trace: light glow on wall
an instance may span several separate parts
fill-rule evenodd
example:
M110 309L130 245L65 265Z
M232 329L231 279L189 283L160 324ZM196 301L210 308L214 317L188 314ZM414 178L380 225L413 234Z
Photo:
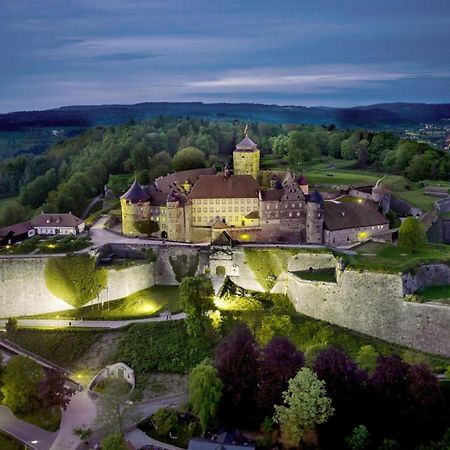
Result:
M366 231L362 231L358 233L358 240L366 240L368 237L368 233Z

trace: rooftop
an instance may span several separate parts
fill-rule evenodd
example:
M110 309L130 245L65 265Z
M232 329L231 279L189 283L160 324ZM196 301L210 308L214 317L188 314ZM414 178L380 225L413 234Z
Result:
M147 202L151 199L149 195L137 181L136 179L135 179L132 185L127 192L120 197L121 199L125 199L133 203L143 202Z
M247 150L245 151L252 150L257 150L257 144L251 140L247 135L246 137L239 142L236 146L236 149L239 150Z
M155 181L156 184L159 190L168 193L172 190L177 186L179 187L183 184L188 180L194 185L201 175L216 175L216 170L214 167L202 168L175 172L158 178Z
M77 217L70 213L60 213L62 214L54 213L42 213L37 216L31 219L30 222L32 227L43 227L47 226L66 227L75 227L83 223L83 220Z
M226 177L219 175L205 175L200 177L188 195L190 199L228 198L258 198L259 192L259 186L256 180L250 175L233 175Z

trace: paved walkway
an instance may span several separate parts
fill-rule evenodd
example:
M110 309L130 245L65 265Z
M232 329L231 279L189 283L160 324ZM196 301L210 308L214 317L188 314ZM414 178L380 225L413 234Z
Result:
M126 433L125 437L127 441L131 443L134 447L138 449L145 445L152 445L153 447L166 449L169 450L184 450L179 447L161 442L154 439L145 434L144 432L139 429L136 429L127 433Z
M186 314L182 312L168 316L164 315L142 319L120 320L82 320L38 319L18 319L18 327L38 327L65 328L69 327L78 328L101 328L114 329L121 328L134 323L139 323L158 322L170 320L173 321L186 319ZM3 319L0 322L0 327L4 327L7 321Z
M48 450L52 444L57 434L56 432L50 432L36 426L23 421L15 417L13 413L6 406L0 406L0 430L20 441L24 443L29 447L38 450Z
M63 411L61 425L53 444L50 448L52 450L74 450L80 445L80 439L73 434L73 429L84 425L91 426L95 420L96 414L96 407L94 401L89 397L87 389L76 393L71 399L66 411Z

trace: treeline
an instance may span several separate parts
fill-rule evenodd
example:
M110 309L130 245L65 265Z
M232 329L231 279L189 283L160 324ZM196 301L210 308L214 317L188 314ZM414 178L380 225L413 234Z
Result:
M355 169L368 169L402 175L413 181L417 181L425 179L438 180L448 180L450 176L450 153L435 148L425 143L401 140L396 136L390 133L384 132L373 133L365 130L347 131L337 129L332 126L327 128L321 127L306 127L279 135L272 139L273 153L285 159L291 167L301 167L302 163L321 156L329 156L334 158L355 161Z
M216 164L220 167L222 161L230 159L237 142L243 137L244 123L195 119L180 119L168 117L159 117L145 122L93 128L80 135L56 144L46 152L39 155L25 154L0 162L0 197L19 196L18 200L9 202L0 212L0 227L26 219L35 209L42 208L49 212L70 212L80 215L92 197L101 192L111 174L133 173L142 184L174 170ZM264 155L272 153L285 159L292 168L300 168L303 162L313 158L326 156L354 160L357 168L369 168L402 174L414 181L421 179L448 179L450 175L450 155L424 144L400 141L396 136L385 132L373 133L361 130L353 131L340 130L333 126L325 127L255 123L248 130L249 136L257 142ZM191 149L174 157L179 151L191 147Z

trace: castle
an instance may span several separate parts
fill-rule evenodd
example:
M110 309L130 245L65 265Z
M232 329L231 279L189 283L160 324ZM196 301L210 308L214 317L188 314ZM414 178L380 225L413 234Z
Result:
M233 174L227 166L218 174L214 168L206 168L176 172L157 179L145 189L136 180L125 194L121 196L122 230L124 234L134 236L148 234L175 241L192 242L213 242L223 238L244 242L274 242L341 245L348 244L389 229L388 222L370 202L356 205L345 204L341 208L335 203L324 202L322 195L315 189L312 193L303 175L297 177L289 170L282 176L273 173L270 181L271 187L264 190L260 185L260 151L255 143L245 134L244 139L238 143L233 153ZM327 215L333 226L327 228Z

